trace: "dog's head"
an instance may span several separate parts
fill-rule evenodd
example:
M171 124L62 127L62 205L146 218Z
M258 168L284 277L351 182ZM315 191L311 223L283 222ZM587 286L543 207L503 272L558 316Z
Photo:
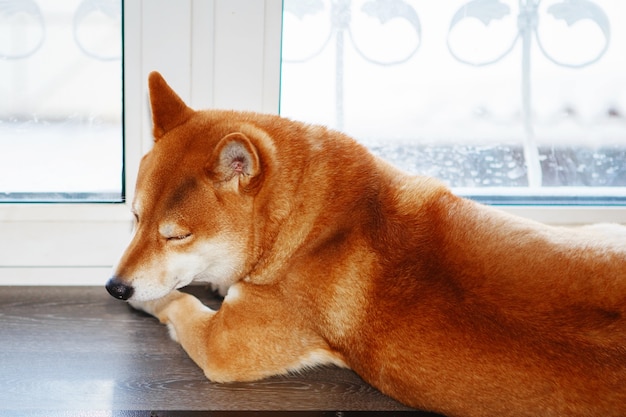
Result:
M245 253L249 252L252 236L253 201L263 179L261 153L246 133L232 130L232 125L211 122L209 113L193 111L172 91L158 73L152 73L149 79L155 146L141 161L132 211L135 217L134 235L106 287L112 296L126 300L145 301L162 297L174 289L182 287L194 281L208 281L223 290L242 277L247 267Z

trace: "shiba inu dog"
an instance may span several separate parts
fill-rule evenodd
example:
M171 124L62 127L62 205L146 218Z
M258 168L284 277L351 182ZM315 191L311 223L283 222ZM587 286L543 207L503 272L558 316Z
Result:
M155 147L141 161L133 207L136 223L132 239L106 286L110 294L152 314L168 326L171 334L212 381L246 381L327 364L350 368L379 390L410 406L454 416L626 416L626 235L605 235L595 230L557 228L522 219L452 194L448 188L435 179L405 174L379 159L346 135L323 127L296 122L278 116L229 111L195 111L188 107L156 72L149 77ZM176 290L194 281L211 282L226 295L220 310L212 311L194 297Z

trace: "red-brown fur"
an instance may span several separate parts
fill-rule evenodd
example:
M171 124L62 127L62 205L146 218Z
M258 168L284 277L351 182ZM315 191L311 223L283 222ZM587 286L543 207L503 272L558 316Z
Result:
M154 149L142 160L135 203L138 219L135 235L107 287L111 293L160 318L209 378L216 381L251 380L325 363L349 366L373 386L408 405L454 416L626 416L626 236L607 236L584 229L578 231L548 226L522 219L453 195L445 186L433 179L408 175L379 160L347 136L334 131L269 115L223 111L193 111L187 107L155 72L150 77L155 139ZM192 280L212 281L215 277L205 272L185 276L186 265L213 270L213 263L223 259L224 287L234 283L219 312L208 310L197 299L174 290ZM212 255L214 247L199 250L206 241L228 243L224 253Z

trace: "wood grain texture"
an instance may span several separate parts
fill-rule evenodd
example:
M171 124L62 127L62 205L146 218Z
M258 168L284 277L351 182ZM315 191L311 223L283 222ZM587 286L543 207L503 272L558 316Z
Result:
M249 415L238 413L247 410L282 410L291 415L342 415L338 411L378 410L397 415L416 412L385 396L365 383L352 371L328 367L311 370L301 374L276 377L252 383L215 384L207 381L200 369L190 360L180 346L169 339L166 328L151 317L133 310L124 303L113 299L101 287L0 287L0 415L101 415L150 415L154 416L201 415ZM202 287L190 287L189 291L199 296L212 308L219 308L219 300L210 296Z

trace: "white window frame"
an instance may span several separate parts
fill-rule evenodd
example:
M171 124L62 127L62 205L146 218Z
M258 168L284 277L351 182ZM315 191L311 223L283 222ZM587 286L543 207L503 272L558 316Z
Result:
M117 204L0 204L0 285L103 285L128 239L132 228L128 205L132 198L140 157L150 149L152 141L146 86L147 73L157 69L189 105L195 108L228 108L276 113L279 107L282 0L126 0L124 4L124 43L125 167L126 203ZM547 223L574 225L599 222L626 223L626 208L611 206L502 206L506 211Z

